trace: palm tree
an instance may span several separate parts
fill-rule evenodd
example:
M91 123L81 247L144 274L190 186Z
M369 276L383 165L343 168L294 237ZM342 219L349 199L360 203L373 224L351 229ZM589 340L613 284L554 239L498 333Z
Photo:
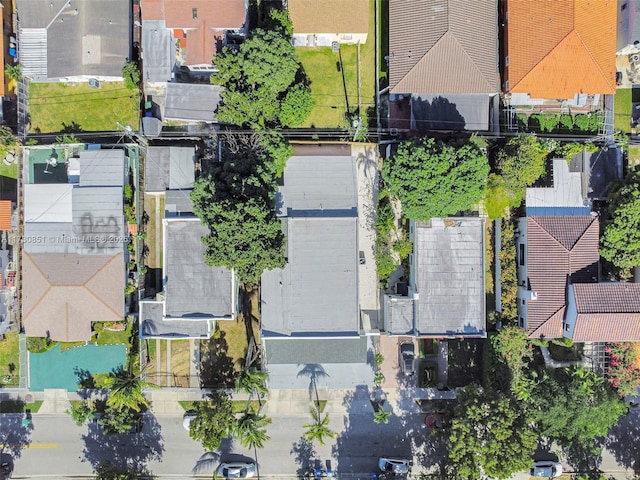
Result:
M117 410L121 410L127 408L138 412L149 407L149 402L144 395L143 390L147 388L159 388L157 385L146 382L140 377L122 369L120 369L111 373L107 378L105 384L111 389L108 396L107 405Z
M11 80L13 80L17 82L21 80L23 75L22 74L22 65L20 64L13 65L8 63L5 68L5 76Z
M303 428L308 429L303 433L303 438L312 441L317 440L323 447L325 437L332 438L336 438L337 433L328 428L329 420L328 414L323 417L318 406L315 408L311 408L310 411L313 421L313 423L303 425Z
M271 438L266 432L266 426L271 423L271 419L264 415L259 415L252 413L245 413L242 418L240 418L235 426L235 436L240 442L244 446L248 448L263 448L265 443Z
M250 395L249 402L254 394L257 397L261 407L261 397L267 394L268 390L265 384L269 374L266 372L260 371L254 368L249 368L244 370L243 370L237 378L235 387L237 391L243 391Z
M375 423L379 424L380 423L388 424L389 423L389 419L393 413L391 412L393 411L385 411L380 408L379 410L374 413L373 419Z

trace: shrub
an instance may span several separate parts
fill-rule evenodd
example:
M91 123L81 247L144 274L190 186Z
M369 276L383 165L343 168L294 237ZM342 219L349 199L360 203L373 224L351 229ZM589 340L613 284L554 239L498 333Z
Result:
M379 368L382 364L384 360L384 356L381 353L377 352L374 356L374 363L377 368Z
M604 351L609 354L609 360L608 379L612 386L617 389L618 393L622 396L636 393L636 388L640 383L640 368L637 367L638 353L635 343L629 342L615 343L607 344Z
M122 70L122 77L123 75L125 85L127 89L134 89L138 88L140 81L140 73L137 65L133 62L126 62Z
M573 117L569 114L562 114L560 117L560 130L566 133L574 131L573 130L574 124Z
M577 132L590 132L591 125L590 120L590 116L583 114L579 114L574 116L573 120L574 122L574 130Z
M375 372L373 379L374 384L378 387L381 385L385 378L383 374L382 373L378 371L379 372Z
M123 191L124 199L128 202L130 202L133 198L133 189L131 185L130 184L126 184L123 189Z
M564 337L562 338L556 338L552 339L552 343L559 346L569 348L573 346L573 342L570 338Z
M125 288L125 294L128 295L134 293L136 289L135 285L132 283L128 283Z
M499 257L501 262L501 287L502 293L501 297L502 309L502 316L504 324L511 323L517 323L517 272L516 249L514 241L514 222L510 219L506 219L502 222L501 235L502 239L501 244L501 249L499 253Z
M406 238L401 239L396 241L393 245L393 250L399 254L400 260L406 259L413 251L413 242Z
M518 131L523 132L527 131L527 128L529 120L527 115L522 113L516 115Z
M27 348L29 352L34 353L42 353L56 346L59 343L54 341L47 337L27 337Z
M558 127L559 121L559 116L555 114L547 114L545 120L544 132L551 132L555 131Z
M488 215L490 219L496 219L504 216L507 212L507 208L509 205L509 196L505 189L505 184L504 180L501 176L491 173L488 178L484 204Z
M537 133L544 131L544 126L545 122L544 115L540 114L532 114L528 120L528 127L529 131Z

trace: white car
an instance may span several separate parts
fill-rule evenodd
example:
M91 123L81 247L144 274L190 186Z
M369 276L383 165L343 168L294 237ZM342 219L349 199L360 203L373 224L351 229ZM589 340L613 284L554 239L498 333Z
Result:
M380 458L378 464L380 470L385 473L391 474L406 475L410 473L413 462L409 460L404 459L384 458Z
M183 428L188 431L190 431L190 426L192 421L196 416L196 414L192 412L188 412L184 414L183 419Z
M530 470L530 476L540 478L553 478L558 477L562 475L562 466L559 462L547 461L538 461L533 464Z
M254 463L240 462L233 462L231 463L221 463L216 472L216 473L226 479L241 479L250 478L254 477L256 469Z

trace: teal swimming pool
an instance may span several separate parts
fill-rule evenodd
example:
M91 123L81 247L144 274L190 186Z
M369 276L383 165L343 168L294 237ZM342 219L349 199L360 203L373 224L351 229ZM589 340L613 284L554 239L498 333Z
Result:
M78 386L78 377L75 371L80 370L88 371L92 373L106 373L126 364L126 345L89 345L76 347L64 352L59 351L61 346L57 345L44 353L29 353L30 391L42 391L47 388L65 389L69 391L76 391Z

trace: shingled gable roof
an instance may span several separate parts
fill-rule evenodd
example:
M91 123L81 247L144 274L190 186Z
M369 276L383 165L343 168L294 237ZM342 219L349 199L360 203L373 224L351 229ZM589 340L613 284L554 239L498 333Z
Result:
M562 99L573 98L575 94L611 94L615 92L616 12L616 2L612 0L585 1L581 0L538 0L532 1L508 0L506 29L508 64L506 68L509 85L508 92L527 93L533 98Z
M369 0L288 0L288 10L295 34L349 34L368 33L369 21Z
M572 284L573 297L575 301L577 316L575 320L575 326L572 337L573 341L606 341L610 342L633 341L640 341L640 284L618 282L614 283L584 284Z
M497 47L497 5L495 0L476 0L471 8L465 0L396 0L389 3L389 69L391 93L450 93L489 94L498 92Z
M124 253L112 255L44 254L29 254L25 252L23 256L22 274L23 278L23 319L26 335L31 336L49 337L57 341L88 341L91 337L91 322L96 321L115 321L124 319Z
M538 337L542 335L549 337L562 335L552 335L561 324L562 312L566 304L566 285L569 278L574 282L589 283L597 280L599 225L598 217L584 216L540 216L527 218L527 271L530 289L537 294L536 300L530 300L527 304L527 325L530 337Z

